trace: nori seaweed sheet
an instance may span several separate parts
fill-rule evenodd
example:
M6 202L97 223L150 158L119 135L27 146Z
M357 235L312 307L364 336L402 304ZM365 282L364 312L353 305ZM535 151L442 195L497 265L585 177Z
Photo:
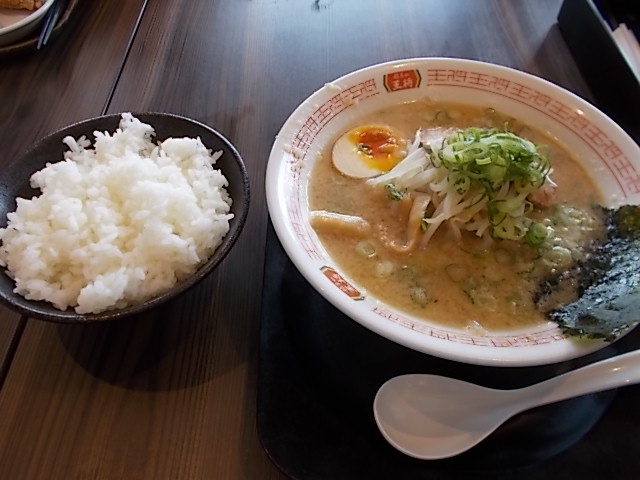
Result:
M589 338L601 338L611 341L640 321L640 206L626 205L614 210L606 210L606 218L608 225L608 238L605 243L594 248L587 260L577 265L569 271L545 279L540 289L538 302L562 281L572 276L577 281L579 298L573 302L556 308L546 313L549 319L556 322L567 334Z

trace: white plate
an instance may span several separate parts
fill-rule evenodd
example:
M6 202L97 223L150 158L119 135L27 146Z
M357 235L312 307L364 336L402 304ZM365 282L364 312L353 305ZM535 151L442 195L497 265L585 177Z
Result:
M320 151L357 118L389 106L429 96L434 99L491 107L520 119L552 137L575 153L600 189L608 206L640 202L640 148L620 127L593 106L577 96L545 80L517 70L476 61L448 58L417 58L390 62L362 69L339 78L314 93L295 110L279 132L270 154L266 176L266 191L269 212L277 234L291 260L313 287L345 314L369 329L393 341L418 351L466 363L500 366L522 366L548 364L582 356L606 345L603 341L576 341L565 337L554 323L518 331L500 332L479 336L412 317L362 293L362 289L344 274L327 253L309 223L307 191L308 176Z
M0 8L0 46L16 43L36 30L41 23L46 13L55 0L46 0L40 8L34 11Z

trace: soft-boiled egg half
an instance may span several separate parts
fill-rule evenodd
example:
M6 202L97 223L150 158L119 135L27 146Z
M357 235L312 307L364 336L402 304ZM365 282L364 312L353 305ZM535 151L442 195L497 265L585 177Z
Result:
M350 130L339 138L334 145L332 152L332 160L335 167L346 176L357 178L368 178L390 171L406 154L405 141L401 139L397 132L387 126L377 125L361 125Z

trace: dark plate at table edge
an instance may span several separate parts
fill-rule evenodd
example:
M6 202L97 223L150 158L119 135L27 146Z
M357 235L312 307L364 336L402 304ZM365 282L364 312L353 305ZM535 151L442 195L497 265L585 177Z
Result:
M40 29L39 27L38 29L28 37L16 43L0 46L0 58L13 56L29 52L36 51ZM51 42L55 37L59 35L60 31L68 25L72 17L80 0L69 0L67 5L56 26L53 31L49 41Z

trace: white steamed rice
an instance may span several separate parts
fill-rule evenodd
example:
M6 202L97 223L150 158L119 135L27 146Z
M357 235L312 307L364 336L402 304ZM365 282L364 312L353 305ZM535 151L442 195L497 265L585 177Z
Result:
M93 148L87 139L67 137L62 141L69 147L62 161L47 166L31 176L31 186L41 189L42 194L31 199L18 198L16 211L8 214L8 226L0 230L0 265L7 267L7 273L16 283L15 292L28 299L48 301L62 311L72 306L80 314L93 313L137 304L164 292L191 275L211 256L229 229L231 199L226 190L227 180L213 165L223 152L210 153L199 138L170 138L159 144L152 143L153 128L125 112L115 133L96 132Z

